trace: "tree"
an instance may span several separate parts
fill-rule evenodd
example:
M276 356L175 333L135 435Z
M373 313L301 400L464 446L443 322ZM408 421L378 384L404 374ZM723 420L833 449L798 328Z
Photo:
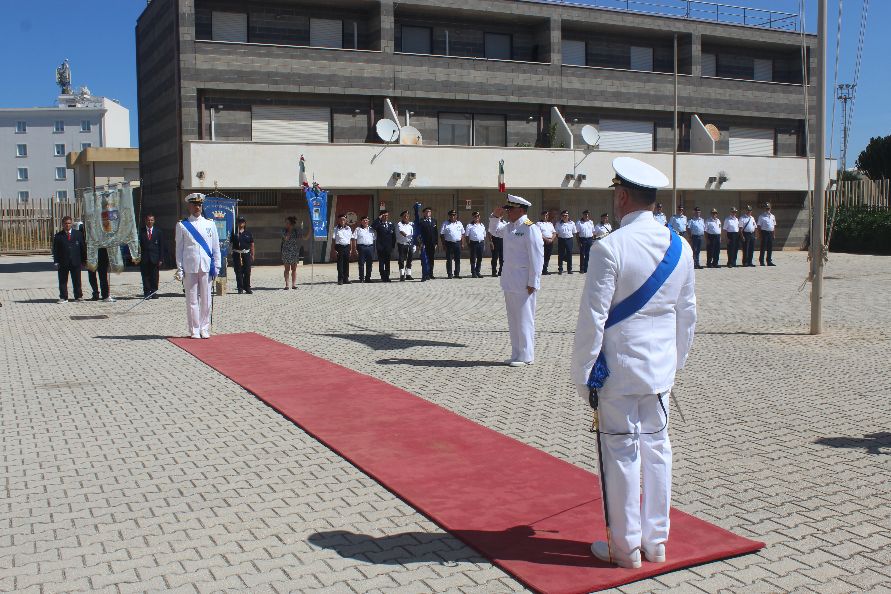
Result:
M860 154L856 162L856 166L859 170L864 172L870 179L875 180L891 178L891 135L883 137L875 137L871 138L867 146Z

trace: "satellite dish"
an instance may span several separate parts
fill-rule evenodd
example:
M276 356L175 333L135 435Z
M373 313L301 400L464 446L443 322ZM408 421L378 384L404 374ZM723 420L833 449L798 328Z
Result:
M398 141L400 136L399 127L396 123L389 119L384 118L378 121L376 125L376 132L380 139L388 143Z
M422 145L422 137L420 132L412 126L403 126L400 131L400 144L409 145Z
M600 135L598 131L594 126L590 125L584 125L581 131L582 138L587 145L592 147L598 145L600 139Z
M720 131L715 125L711 124L707 124L705 127L707 131L711 137L716 142L720 140Z

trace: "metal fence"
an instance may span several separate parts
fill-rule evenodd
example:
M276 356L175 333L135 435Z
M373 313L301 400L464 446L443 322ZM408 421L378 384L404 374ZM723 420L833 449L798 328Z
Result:
M76 221L81 219L82 209L79 202L61 202L50 199L37 199L26 202L19 202L15 200L0 199L0 254L7 255L41 254L51 252L53 236L61 227L62 216L70 216Z
M839 183L826 193L826 205L828 209L839 206L863 206L880 209L891 209L891 180L887 179L881 180L865 180L845 181Z

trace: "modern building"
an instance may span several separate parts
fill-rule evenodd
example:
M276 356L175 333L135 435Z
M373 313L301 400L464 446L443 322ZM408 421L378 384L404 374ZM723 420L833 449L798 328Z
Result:
M65 158L70 151L81 151L93 147L130 147L129 111L112 99L91 96L87 90L77 94L59 95L56 106L15 109L0 109L0 198L24 201L40 198L52 198L63 201L74 199L76 186L68 171Z
M133 148L89 147L81 151L70 152L66 157L66 167L73 172L73 182L75 187L79 189L92 188L125 183L136 185L139 181L139 149Z
M431 206L440 220L454 207L465 221L472 209L488 212L505 199L498 189L499 164L502 160L507 190L532 200L534 210L568 208L576 218L582 209L611 212L612 159L627 154L652 163L672 177L675 147L677 202L721 211L772 201L780 223L778 244L798 247L807 229L806 194L814 163L808 161L805 114L816 112L814 91L805 92L803 72L814 74L815 37L798 33L798 15L701 2L689 3L683 14L646 14L632 9L657 10L651 2L623 2L614 10L554 0L343 0L309 1L152 0L139 19L136 30L143 200L169 226L183 213L183 193L216 189L237 199L258 240L258 258L272 260L278 256L278 230L287 214L308 222L297 162L304 156L307 177L329 191L330 213L375 214L381 207L397 213L419 202ZM385 118L402 130L386 145L375 128ZM595 128L591 147L580 138L585 124ZM659 194L670 212L673 192Z

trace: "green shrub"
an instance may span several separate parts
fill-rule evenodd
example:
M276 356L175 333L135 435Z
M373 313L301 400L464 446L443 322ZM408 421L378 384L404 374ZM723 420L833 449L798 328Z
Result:
M830 242L830 249L834 252L844 252L879 255L891 255L891 210L862 206L842 206L837 212ZM831 217L832 211L826 214Z

